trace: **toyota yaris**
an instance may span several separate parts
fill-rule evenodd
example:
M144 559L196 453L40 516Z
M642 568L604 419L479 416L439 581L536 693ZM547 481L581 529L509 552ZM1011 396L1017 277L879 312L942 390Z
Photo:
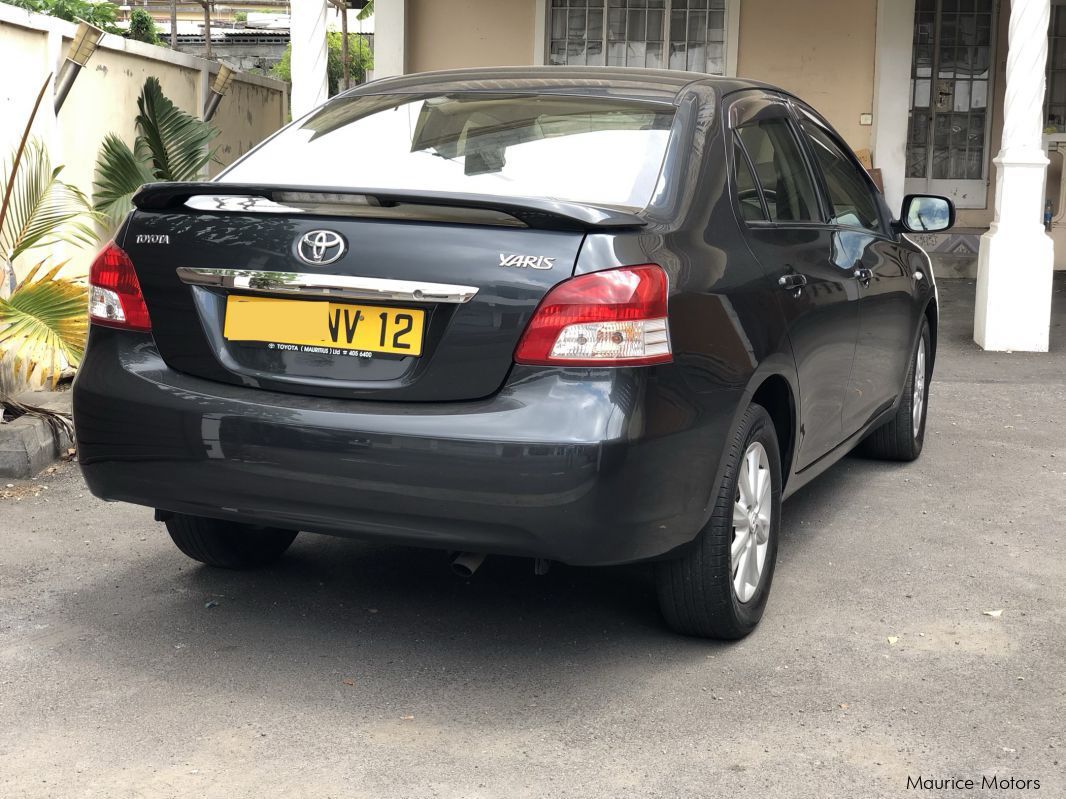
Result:
M91 334L74 390L78 451L87 484L98 497L152 506L182 552L206 564L239 569L278 559L300 530L440 548L471 571L486 552L583 565L653 562L666 623L685 634L735 639L751 632L764 611L774 571L783 500L859 444L876 457L911 461L921 453L937 331L937 298L928 258L904 233L948 228L954 211L943 197L910 196L896 221L860 163L826 121L802 100L770 86L691 73L618 69L509 68L416 75L374 82L341 95L280 131L211 182L149 184L135 196L134 209L91 268Z

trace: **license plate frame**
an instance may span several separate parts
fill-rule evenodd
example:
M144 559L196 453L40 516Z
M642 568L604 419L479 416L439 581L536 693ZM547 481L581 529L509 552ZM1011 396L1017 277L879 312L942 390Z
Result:
M427 313L425 309L369 304L348 301L316 300L231 295L226 298L226 310L222 337L228 341L242 343L259 343L269 347L328 354L330 350L342 350L344 355L353 352L420 357L424 349L424 338Z

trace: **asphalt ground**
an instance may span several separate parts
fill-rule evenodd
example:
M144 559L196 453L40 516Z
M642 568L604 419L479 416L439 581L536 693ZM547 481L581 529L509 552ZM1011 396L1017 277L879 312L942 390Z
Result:
M74 464L63 464L33 481L0 483L0 797L743 797L892 797L1065 796L1066 554L1066 285L1058 282L1051 355L982 353L971 341L973 282L942 284L943 320L924 455L914 465L889 464L849 457L786 503L779 562L767 614L755 635L728 645L676 637L661 625L647 566L596 570L559 566L537 578L527 560L491 558L470 581L452 577L441 553L302 535L280 565L254 574L201 568L177 552L149 509L98 501L88 493ZM907 779L976 780L973 790L907 788ZM981 778L1039 780L1040 788L981 789Z

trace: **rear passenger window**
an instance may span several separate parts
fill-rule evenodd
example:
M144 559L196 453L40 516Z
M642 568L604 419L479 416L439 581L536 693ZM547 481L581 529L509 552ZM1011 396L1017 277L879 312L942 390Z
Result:
M815 190L808 170L800 153L799 144L785 118L770 118L744 125L738 129L738 137L755 169L757 181L762 190L770 220L776 222L819 221Z
M736 180L738 199L742 217L746 221L767 221L759 190L755 182L749 163L745 157L739 139L734 139L734 172Z
M881 233L882 228L876 200L867 180L857 164L817 125L804 120L802 126L810 140L811 148L824 176L829 197L833 207L831 222L840 225L863 228Z

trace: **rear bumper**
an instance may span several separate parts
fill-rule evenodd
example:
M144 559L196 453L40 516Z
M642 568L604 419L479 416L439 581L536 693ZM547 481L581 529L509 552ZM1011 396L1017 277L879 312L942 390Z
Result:
M290 395L212 382L173 371L162 361L149 335L95 328L73 391L79 457L87 484L95 496L178 512L347 536L450 549L542 557L575 564L609 564L655 558L691 541L703 523L717 456L715 428L685 426L700 415L652 419L649 397L660 390L648 369L585 371L519 368L501 392L488 400L456 403L369 402Z

